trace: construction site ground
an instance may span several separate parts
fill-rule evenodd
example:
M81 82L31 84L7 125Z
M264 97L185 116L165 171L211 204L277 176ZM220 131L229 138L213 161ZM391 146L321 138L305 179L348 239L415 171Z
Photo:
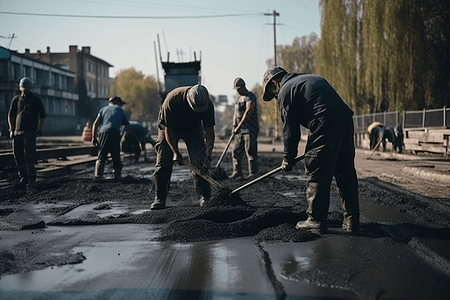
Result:
M302 162L291 172L280 172L238 192L239 201L200 208L188 169L175 165L166 210L149 211L154 196L152 178L155 158L152 147L148 146L149 162L134 163L132 157L124 156L123 180L117 183L111 179L110 163L106 170L106 180L94 183L92 161L75 165L68 174L41 178L36 189L14 190L11 185L16 179L13 172L0 190L0 299L326 299L450 299L450 170L447 160L437 156L401 154L358 149L355 161L358 174L361 214L361 232L354 235L341 229L342 215L338 190L333 181L328 221L328 233L320 234L295 229L295 222L306 219L305 177ZM260 175L281 165L282 144L260 143ZM248 179L218 181L225 187L233 189L246 183ZM217 141L212 164L218 160L226 141ZM227 154L220 167L231 175L231 156ZM213 199L220 192L213 188ZM304 143L299 146L299 153L303 152Z

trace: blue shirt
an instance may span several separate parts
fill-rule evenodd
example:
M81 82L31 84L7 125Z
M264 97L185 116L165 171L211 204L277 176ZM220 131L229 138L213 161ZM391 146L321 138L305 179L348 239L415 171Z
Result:
M116 105L109 105L100 109L98 115L100 123L100 128L99 133L104 133L111 129L114 129L120 132L120 128L123 124L125 126L130 124L124 110L120 106Z

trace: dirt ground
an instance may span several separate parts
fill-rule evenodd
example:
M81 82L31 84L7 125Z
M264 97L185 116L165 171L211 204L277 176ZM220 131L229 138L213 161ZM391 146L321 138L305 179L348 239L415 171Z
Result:
M0 189L0 230L12 231L33 228L32 233L38 233L41 227L56 225L141 224L161 224L161 231L157 241L191 242L253 236L256 243L264 241L302 242L320 238L320 235L294 229L296 222L306 219L305 181L302 162L291 172L287 173L283 171L243 190L234 196L230 201L219 202L221 189L213 188L213 199L215 204L200 208L191 180L172 182L166 210L148 211L154 195L151 177L153 163L140 162L138 166L125 159L124 178L119 182L108 180L97 182L92 181L93 167L63 177L40 180L36 189L22 191L8 187ZM450 182L439 180L439 176L448 176L448 171L436 171L434 176L419 173L427 168L410 160L387 158L376 154L372 160L367 159L368 151L359 151L356 160L359 179L359 190L361 197L383 206L395 208L398 212L407 211L414 215L422 225L420 230L431 229L427 234L449 236L450 230ZM29 244L11 247L4 240L0 248L0 275L13 274L55 266L78 263L85 259L82 253L63 252L59 255L50 255L40 249L29 249ZM328 218L328 227L340 227L342 222L338 190L333 183L331 191L331 205ZM281 153L265 153L260 155L260 174L265 173L279 166L281 162ZM364 217L361 221L361 231L381 236L386 235L372 218ZM117 203L127 207L127 211L99 218L98 212L112 210ZM237 188L248 181L244 179L240 180L224 179L219 182L229 189ZM70 212L79 207L88 205L93 207L91 211L77 217L70 217ZM417 229L412 225L402 227L405 236ZM232 167L225 162L221 165L230 175ZM11 173L8 180L12 183L18 179ZM137 210L144 210L139 214L130 213Z

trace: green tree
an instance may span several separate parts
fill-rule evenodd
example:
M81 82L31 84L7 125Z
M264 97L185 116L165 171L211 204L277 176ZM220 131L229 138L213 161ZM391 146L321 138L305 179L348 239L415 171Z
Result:
M320 6L322 15L321 26L321 37L314 54L315 72L327 78L352 108L358 113L364 113L391 110L434 108L449 105L450 99L450 24L448 20L450 13L450 1L426 0L320 0Z
M161 98L158 92L158 85L156 79L152 76L145 76L142 72L137 71L133 68L128 68L130 69L120 70L114 80L112 90L114 95L121 97L127 104L123 107L129 115L130 119L141 121L146 121L153 122L157 120L159 109L161 102Z
M308 36L296 37L291 45L277 46L280 53L281 63L280 65L287 70L291 72L306 73L314 73L313 56L314 50L318 42L318 36L314 33L312 33Z

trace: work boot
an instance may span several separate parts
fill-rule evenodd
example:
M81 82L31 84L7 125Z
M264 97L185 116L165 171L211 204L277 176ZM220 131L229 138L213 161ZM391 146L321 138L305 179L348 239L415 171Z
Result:
M35 188L37 186L36 181L36 177L29 177L28 180L27 186L31 188Z
M342 228L347 231L352 233L356 233L359 232L359 217L350 216L348 217L344 217Z
M102 179L103 177L104 170L105 164L105 162L100 162L102 161L97 160L95 164L94 177L95 180L97 181Z
M200 207L201 207L205 206L205 202L206 203L210 200L206 198L207 197L201 196L199 202Z
M153 210L163 209L166 208L165 201L160 200L159 198L155 198L154 202L151 205L150 209Z
M19 182L14 185L13 188L17 190L24 190L26 188L27 184L28 181L26 177L22 177Z
M248 161L249 171L249 177L253 177L258 174L258 164L257 160L250 160Z
M231 176L228 178L235 179L236 179L243 176L241 162L237 160L233 160L233 172Z
M308 217L308 219L304 221L300 221L297 223L295 228L298 229L309 230L313 232L327 233L327 226L322 223L318 221L313 220L311 217Z
M116 181L120 181L122 179L121 174L121 169L116 169L118 170L113 170L114 180Z

